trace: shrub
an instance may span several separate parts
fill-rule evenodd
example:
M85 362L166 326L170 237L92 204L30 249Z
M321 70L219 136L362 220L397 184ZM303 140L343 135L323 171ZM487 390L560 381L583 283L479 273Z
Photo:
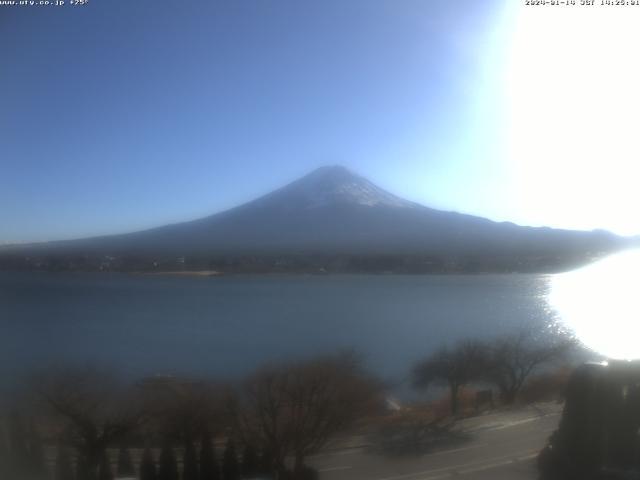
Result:
M555 371L540 374L533 377L524 385L521 391L519 400L524 403L531 403L543 401L561 400L564 396L564 390L570 374L571 369L567 368L562 368Z

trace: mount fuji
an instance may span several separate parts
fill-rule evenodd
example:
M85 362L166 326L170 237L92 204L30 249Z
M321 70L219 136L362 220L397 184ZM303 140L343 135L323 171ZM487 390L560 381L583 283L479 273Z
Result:
M446 270L467 271L470 264L482 270L554 270L560 265L588 260L597 256L626 246L629 240L604 231L588 232L518 226L507 222L499 223L480 217L432 209L406 200L386 191L340 165L320 168L276 191L237 207L197 220L126 234L8 247L0 251L0 266L23 264L27 255L31 265L36 257L39 265L78 268L78 261L89 268L104 264L104 257L121 269L139 269L160 262L170 268L176 258L182 264L192 262L193 268L212 266L237 265L240 258L246 270L272 270L274 265L292 265L286 258L306 258L302 263L315 267L329 263L341 271L361 270L349 258L397 258L395 262L386 261L381 269L397 271L397 265L404 265L400 271L439 271ZM414 268L417 261L422 267Z

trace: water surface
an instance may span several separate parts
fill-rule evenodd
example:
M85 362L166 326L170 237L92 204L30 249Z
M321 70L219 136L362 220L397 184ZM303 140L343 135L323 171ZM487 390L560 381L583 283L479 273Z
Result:
M539 275L440 275L418 276L387 275L168 277L121 274L0 272L0 372L10 376L53 363L86 362L115 367L134 375L161 373L193 373L235 378L248 372L264 361L293 357L299 358L339 348L353 348L362 353L369 367L386 378L398 381L405 379L412 363L443 344L466 337L485 338L528 324L543 330L554 318L545 301L550 277Z

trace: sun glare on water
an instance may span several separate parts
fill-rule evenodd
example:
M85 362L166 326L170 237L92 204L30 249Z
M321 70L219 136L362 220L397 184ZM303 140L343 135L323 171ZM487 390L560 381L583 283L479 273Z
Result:
M548 299L550 306L558 313L560 323L566 327L587 347L609 358L629 360L640 358L640 294L638 278L640 274L640 250L630 250L606 258L580 269L554 276L551 281L551 287Z

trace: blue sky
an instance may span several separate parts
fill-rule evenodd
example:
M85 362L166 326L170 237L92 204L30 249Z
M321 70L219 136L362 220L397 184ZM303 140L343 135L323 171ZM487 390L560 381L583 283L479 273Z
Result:
M143 0L91 0L83 7L0 7L0 49L2 57L0 80L0 242L35 241L129 231L203 216L252 199L325 164L343 164L397 194L434 207L473 213L500 220L583 228L608 227L596 221L576 225L524 209L513 199L516 183L505 140L508 106L505 95L505 71L511 50L517 2L464 0L322 0L252 0L162 2Z

